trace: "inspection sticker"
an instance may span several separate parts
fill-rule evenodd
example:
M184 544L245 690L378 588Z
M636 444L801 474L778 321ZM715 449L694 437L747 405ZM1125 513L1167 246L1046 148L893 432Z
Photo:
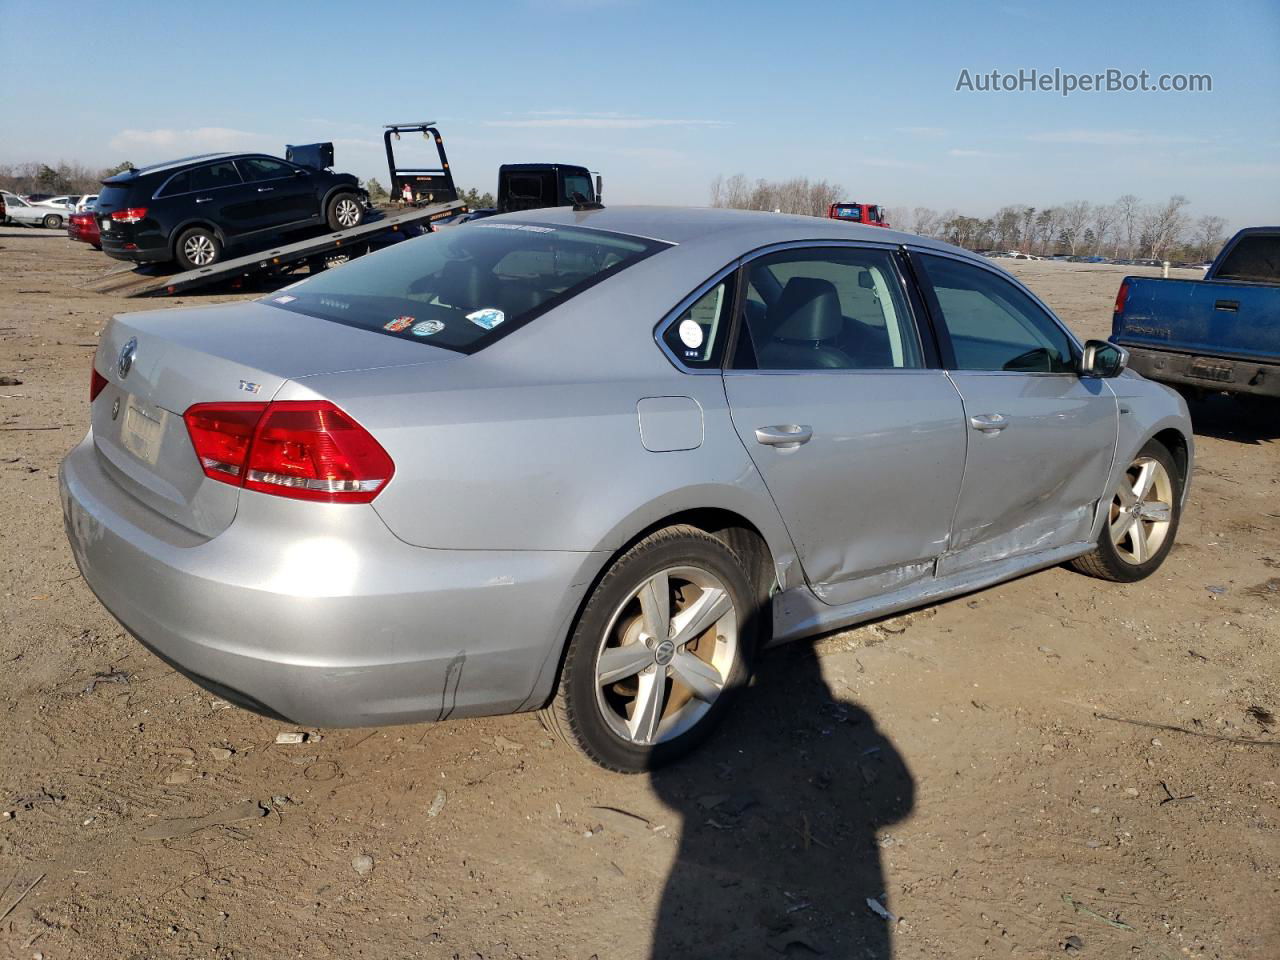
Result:
M485 308L466 315L466 319L486 330L492 330L504 322L505 318L503 311L493 308Z
M397 333L405 330L414 324L416 318L412 316L398 316L384 325L383 329L389 332Z
M696 349L702 345L704 338L702 326L692 319L685 319L679 326L678 330L681 341L689 348Z
M441 321L437 320L428 320L416 324L411 331L414 336L422 337L434 335L444 329L445 324Z

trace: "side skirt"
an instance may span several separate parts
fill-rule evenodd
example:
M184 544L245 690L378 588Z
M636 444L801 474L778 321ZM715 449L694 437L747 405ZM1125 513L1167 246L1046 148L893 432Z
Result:
M806 584L776 594L773 598L773 645L841 628L987 587L1023 574L1057 565L1089 552L1095 545L1090 541L1078 541L1045 552L997 561L941 578L913 584L900 590L840 606L831 606L818 599Z

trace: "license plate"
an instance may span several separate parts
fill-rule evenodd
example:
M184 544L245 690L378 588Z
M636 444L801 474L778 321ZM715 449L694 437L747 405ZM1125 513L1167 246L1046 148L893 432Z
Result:
M1188 371L1189 375L1198 378L1221 382L1230 382L1233 378L1234 364L1229 362L1213 361L1201 358L1197 358L1192 361Z
M101 230L104 232L109 232L111 229L111 222L108 218L101 221Z
M128 397L121 439L124 446L129 452L148 465L153 465L157 462L165 426L166 411L139 400L133 395Z

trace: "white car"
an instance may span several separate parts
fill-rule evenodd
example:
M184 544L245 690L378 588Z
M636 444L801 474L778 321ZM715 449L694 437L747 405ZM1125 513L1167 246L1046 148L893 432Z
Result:
M75 206L75 212L85 212L93 209L93 206L98 198L97 194L92 195L84 195L79 198Z
M70 212L65 207L52 207L33 204L12 193L3 192L5 205L6 221L29 226L42 226L52 229L60 229Z

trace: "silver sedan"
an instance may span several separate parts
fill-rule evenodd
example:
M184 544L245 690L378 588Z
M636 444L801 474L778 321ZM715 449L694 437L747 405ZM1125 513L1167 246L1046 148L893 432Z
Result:
M916 236L825 220L733 211L620 208L512 213L401 243L250 303L117 315L105 329L91 376L91 432L61 465L61 492L68 536L84 578L110 612L150 650L222 698L302 724L348 726L535 710L590 759L617 771L647 770L687 752L716 725L763 646L842 627L1065 562L1100 578L1135 582L1157 569L1172 547L1191 472L1192 442L1186 407L1176 394L1125 369L1125 352L1104 341L1081 343L1021 284L983 258Z

